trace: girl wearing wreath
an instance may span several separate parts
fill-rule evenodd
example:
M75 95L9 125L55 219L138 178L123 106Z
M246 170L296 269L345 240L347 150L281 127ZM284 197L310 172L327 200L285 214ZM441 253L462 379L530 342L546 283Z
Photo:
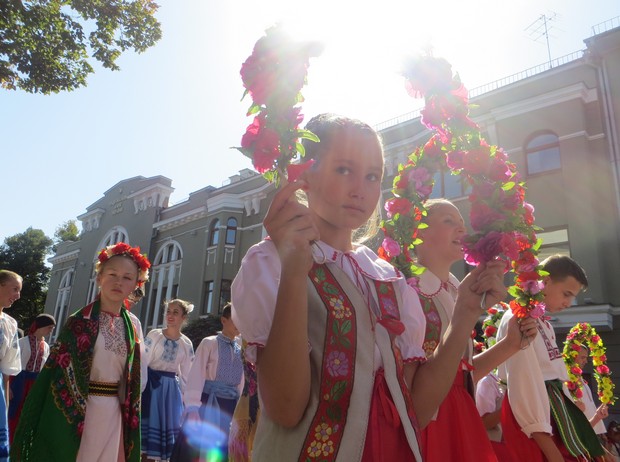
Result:
M138 249L121 242L101 250L95 269L97 274L96 279L100 292L95 301L70 316L51 349L50 355L26 400L11 450L13 460L62 462L72 460L83 462L106 462L119 461L136 462L140 460L140 417L142 329L139 320L126 309L127 298L136 288L147 281L150 262Z

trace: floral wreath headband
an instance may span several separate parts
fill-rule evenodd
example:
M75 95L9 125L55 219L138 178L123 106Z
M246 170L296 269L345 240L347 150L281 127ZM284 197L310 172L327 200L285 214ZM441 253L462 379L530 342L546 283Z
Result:
M101 250L98 256L98 260L95 266L96 273L99 274L102 266L105 263L111 258L115 256L126 256L132 259L137 265L139 269L138 278L138 287L142 286L149 278L149 269L151 264L146 255L140 253L140 247L132 247L126 243L120 242L116 244L108 246Z

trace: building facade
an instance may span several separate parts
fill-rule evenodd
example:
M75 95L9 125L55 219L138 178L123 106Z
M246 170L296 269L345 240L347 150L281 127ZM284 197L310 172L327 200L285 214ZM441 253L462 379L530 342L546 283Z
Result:
M571 255L586 269L590 280L589 290L579 296L575 306L554 317L553 322L561 335L577 322L589 322L599 330L608 349L609 366L616 371L620 365L620 286L617 282L620 270L620 17L594 29L593 36L585 40L584 50L547 64L470 91L473 119L479 124L486 139L504 149L525 178L527 186L526 200L535 206L536 225L543 227L541 256L559 252ZM192 316L218 313L230 297L230 285L248 248L265 237L262 222L275 189L260 176L244 169L223 187L208 186L191 194L187 200L172 206L167 206L173 190L171 180L161 176L149 178L137 177L121 181L106 192L79 217L83 230L79 241L63 243L50 261L53 266L45 310L62 322L68 315L95 297L94 264L98 251L106 245L124 240L148 253L153 265L145 297L134 309L146 331L163 323L162 301L176 297L192 301L196 307ZM391 181L400 163L430 136L415 113L379 126L386 152L385 199L389 196ZM469 215L467 192L449 171L437 175L434 196L449 198L455 202L466 219ZM465 265L454 269L459 278L465 271Z

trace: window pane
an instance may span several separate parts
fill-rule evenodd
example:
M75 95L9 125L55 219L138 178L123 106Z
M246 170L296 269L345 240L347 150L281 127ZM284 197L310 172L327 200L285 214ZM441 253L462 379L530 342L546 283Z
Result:
M211 227L211 231L210 246L214 246L218 244L219 242L219 220L215 220L212 224Z
M434 178L434 186L432 191L429 197L432 198L439 198L443 197L442 179L441 172L440 173L439 171L435 173Z
M460 176L453 175L449 172L444 172L444 197L449 199L452 198L460 197L463 195L460 181L459 180Z
M553 147L545 150L529 153L527 155L527 162L528 174L534 174L552 170L561 169L560 156L560 151L558 147Z
M540 135L531 140L528 144L526 148L528 150L532 150L538 147L555 144L557 145L559 142L557 135L550 133Z

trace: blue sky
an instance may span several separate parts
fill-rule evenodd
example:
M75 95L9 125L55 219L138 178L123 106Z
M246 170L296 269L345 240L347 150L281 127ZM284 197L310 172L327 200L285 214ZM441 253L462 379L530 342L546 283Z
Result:
M389 0L373 3L345 0L317 0L306 3L288 0L218 2L209 0L161 0L157 16L162 24L163 38L156 46L142 54L129 53L121 57L119 73L97 68L88 81L88 86L73 92L47 96L0 90L0 127L3 199L0 241L29 227L40 228L50 237L60 223L77 217L115 183L129 177L163 175L173 180L172 204L183 201L190 193L207 185L221 186L230 176L251 165L241 154L229 147L238 145L246 126L252 121L244 115L250 101L239 102L243 91L238 71L254 44L268 26L282 19L295 35L321 40L327 45L322 56L311 61L308 87L304 88L306 120L316 113L330 111L352 116L376 124L421 107L421 101L409 98L397 71L402 55L432 46L435 55L448 59L470 89L548 61L547 45L542 36L538 41L525 29L543 15L550 17L550 48L553 59L584 48L583 40L592 35L592 26L620 16L620 3L616 0L523 0L513 9L506 3L488 0L464 2L437 0L420 7L418 2Z

